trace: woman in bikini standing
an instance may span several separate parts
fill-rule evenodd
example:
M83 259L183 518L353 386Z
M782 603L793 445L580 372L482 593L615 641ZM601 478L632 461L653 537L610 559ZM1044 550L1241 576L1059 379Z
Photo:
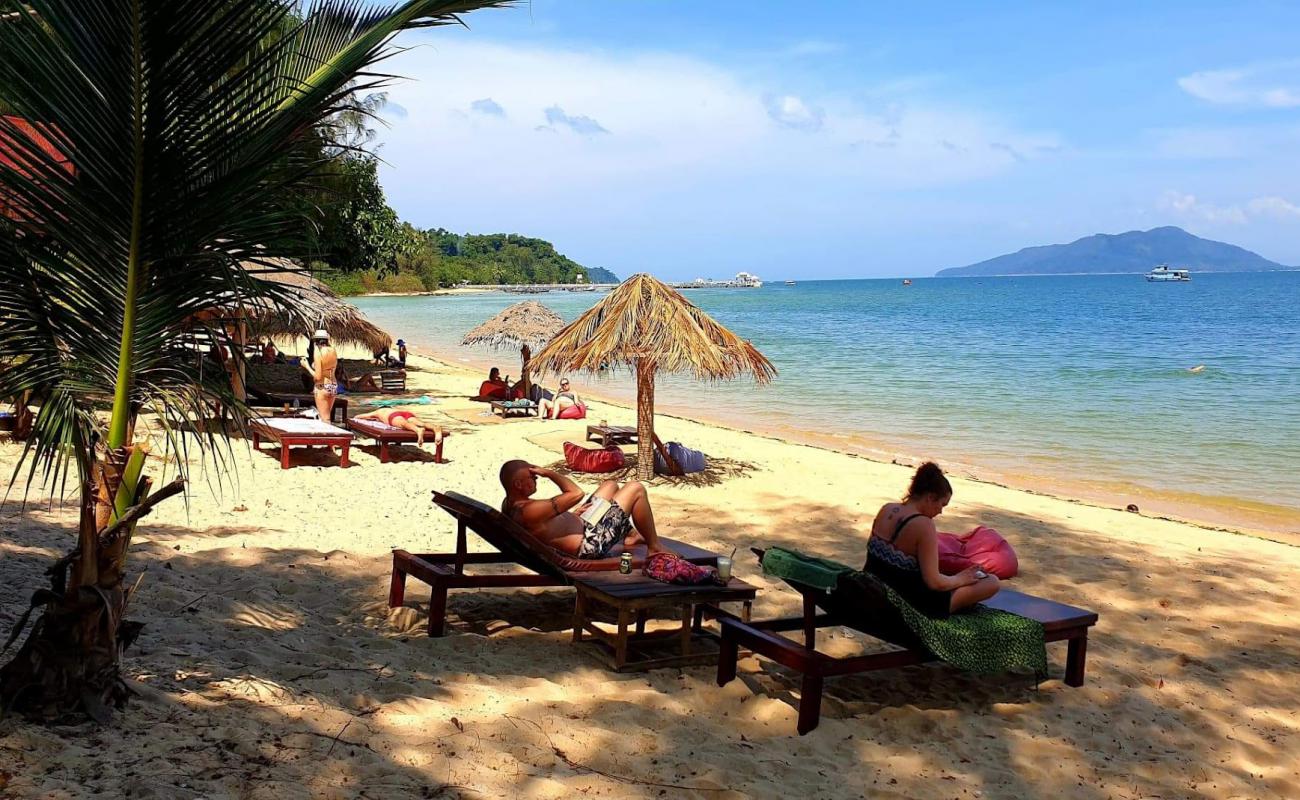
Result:
M992 597L999 589L999 580L974 565L953 576L944 575L939 571L938 533L933 520L941 513L951 499L952 487L940 468L931 461L918 467L903 502L884 504L873 522L865 569L895 590L912 606L931 618L944 619L952 613Z
M314 362L304 362L300 365L312 378L314 386L313 391L315 403L320 420L329 423L332 418L332 410L338 391L336 373L338 358L336 351L330 346L328 333L323 329L317 329L311 338L314 346Z

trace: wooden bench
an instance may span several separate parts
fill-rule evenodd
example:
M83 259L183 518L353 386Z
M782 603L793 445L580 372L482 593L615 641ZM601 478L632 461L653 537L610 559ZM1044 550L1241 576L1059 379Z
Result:
M743 603L742 619L748 620L757 588L734 577L725 585L681 585L667 584L645 576L637 569L631 574L604 572L573 575L576 594L573 627L573 642L582 642L584 633L589 633L607 656L608 665L620 672L715 663L719 648L701 651L698 643L708 640L718 641L720 637L703 627L704 615L716 616L718 604L730 602ZM681 620L680 628L646 633L645 625L650 609L667 607L675 609L675 617ZM613 632L602 630L590 619L589 612L598 604L612 608L617 612L617 629ZM665 641L677 641L677 652L666 655L653 654L650 648ZM642 650L640 659L630 660L634 650Z
M577 574L591 574L598 571L618 571L619 558L583 560L564 555L542 543L500 512L472 498L454 492L442 493L434 491L433 502L457 520L456 552L450 553L416 554L400 549L394 549L389 599L390 608L404 604L406 579L408 575L431 586L428 636L444 635L448 592L454 589L512 588L571 586ZM715 566L718 554L682 543L660 538L664 545L694 563ZM526 568L530 573L499 574L471 574L466 568L478 565L512 565ZM467 531L472 531L496 548L497 552L468 552ZM642 567L646 553L644 544L633 549L635 570Z
M250 423L253 450L259 450L262 438L279 443L280 449L280 458L282 469L290 469L290 446L311 446L340 447L340 467L349 467L349 450L353 437L349 432L315 419L288 417L284 418L261 418Z
M882 598L846 598L789 580L785 582L803 595L803 616L753 622L723 616L717 682L721 687L735 678L740 648L745 648L802 674L798 726L799 734L806 734L819 724L824 678L901 667L936 660L903 623L901 615ZM1088 631L1099 620L1096 613L1003 587L994 597L983 605L1036 620L1043 625L1046 642L1068 641L1064 683L1075 688L1084 684ZM901 648L887 652L845 657L830 656L815 649L817 628L841 626L857 630ZM803 631L803 645L780 634L789 631ZM819 606L828 613L818 614Z

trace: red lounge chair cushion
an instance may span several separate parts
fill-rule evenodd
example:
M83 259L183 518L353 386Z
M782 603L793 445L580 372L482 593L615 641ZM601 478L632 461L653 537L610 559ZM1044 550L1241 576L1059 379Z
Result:
M624 454L618 446L610 445L601 449L589 449L571 442L564 442L564 450L566 463L570 469L580 472L593 472L600 473L611 472L624 466L625 461Z
M584 419L586 416L586 406L583 404L576 404L567 407L560 411L557 417L559 419Z
M939 533L938 540L940 571L948 575L955 574L972 565L977 566L1001 579L1010 579L1018 573L1018 559L1013 548L996 530L983 526L978 526L964 537L949 533Z
M478 397L482 399L507 399L508 391L505 387L499 384L488 381L483 381L480 386Z

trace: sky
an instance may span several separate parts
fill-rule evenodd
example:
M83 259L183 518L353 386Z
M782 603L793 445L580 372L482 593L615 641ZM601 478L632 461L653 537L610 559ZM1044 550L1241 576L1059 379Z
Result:
M387 197L403 220L464 233L512 232L547 239L573 260L625 276L646 270L664 278L725 277L745 269L769 280L924 275L1037 245L1166 225L1246 247L1283 264L1300 266L1300 2L894 3L826 0L802 4L713 0L536 0L518 6L470 13L467 26L405 32L382 71L397 75L376 143Z

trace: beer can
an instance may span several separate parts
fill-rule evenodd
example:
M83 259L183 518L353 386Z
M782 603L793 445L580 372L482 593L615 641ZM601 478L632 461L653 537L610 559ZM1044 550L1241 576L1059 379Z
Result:
M620 557L619 572L622 574L629 574L632 572L633 556L631 552L623 552Z

